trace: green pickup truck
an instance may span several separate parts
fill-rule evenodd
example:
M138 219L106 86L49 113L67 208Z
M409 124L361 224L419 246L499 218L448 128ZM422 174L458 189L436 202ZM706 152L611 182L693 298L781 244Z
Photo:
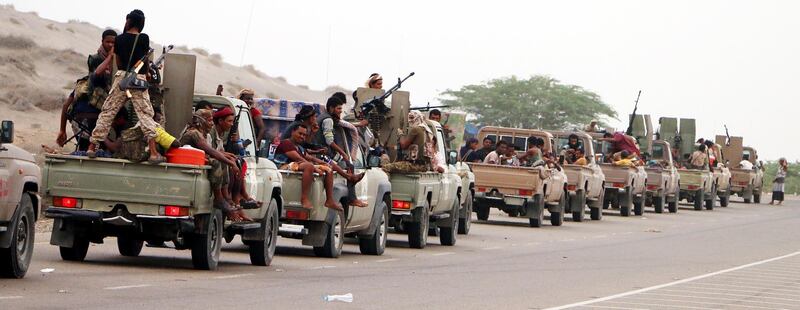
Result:
M115 237L121 256L139 256L144 241L155 243L171 241L176 249L191 249L193 267L212 270L217 268L222 240L229 242L238 234L248 247L252 264L265 266L270 264L274 254L278 233L282 178L274 163L256 157L255 144L251 143L246 148L244 159L247 165L245 177L248 191L254 198L263 202L263 207L244 211L255 222L239 223L226 222L220 210L213 208L210 185L207 176L210 166L202 166L165 163L154 165L118 159L62 155L46 155L43 177L43 203L46 207L45 216L55 219L50 244L59 246L62 260L82 261L86 257L90 242L101 243L108 237ZM185 109L191 112L189 104L195 105L201 101L211 102L215 109L228 107L237 111L239 136L244 140L255 141L249 108L240 100L218 96L195 95L192 100L185 100ZM183 102L171 102L172 109Z

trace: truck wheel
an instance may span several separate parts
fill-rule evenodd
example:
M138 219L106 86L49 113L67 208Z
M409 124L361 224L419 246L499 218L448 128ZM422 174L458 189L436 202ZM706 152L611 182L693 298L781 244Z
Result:
M706 210L713 210L715 206L716 200L716 186L715 184L712 188L712 192L710 194L710 199L706 200L705 201L705 206Z
M329 225L323 246L312 248L316 256L323 257L336 258L340 256L343 246L344 221L342 212L335 212L334 222L330 227Z
M381 215L373 233L368 237L358 237L360 251L362 254L371 255L382 255L384 252L386 244L388 227L388 208L384 200L382 201L377 212L380 212Z
M744 203L749 204L751 203L751 199L749 198L744 198Z
M665 199L666 197L662 194L661 196L655 197L652 198L652 202L654 209L655 213L661 214L664 210Z
M508 211L507 213L509 216L510 217L518 217L519 215L519 211L517 210L510 210L512 211Z
M592 207L591 209L590 207L590 215L592 220L601 220L602 218L602 208L596 208Z
M407 227L408 231L408 241L411 248L423 249L427 243L429 220L429 210L427 204L421 208L417 208L412 212L416 221L414 222L408 223Z
M20 201L16 225L9 225L9 228L14 227L11 238L11 243L9 248L5 249L0 248L0 276L11 278L20 278L24 277L28 269L32 256L34 244L35 231L34 224L35 220L31 198L27 193L23 193Z
M254 240L253 242L249 242L248 246L251 264L259 266L268 266L270 265L275 253L278 235L278 229L279 225L278 220L278 206L277 201L273 198L268 206L267 212L261 222L264 235L263 240Z
M138 240L127 234L123 234L117 237L117 244L119 253L123 256L135 257L138 256L141 252L144 242L143 240Z
M541 193L534 196L533 201L526 204L527 213L529 217L529 227L541 227L544 219L544 207L545 205Z
M471 191L467 191L467 196L465 202L464 212L465 216L459 218L458 225L458 233L465 235L469 234L471 224L471 220L473 204L472 195Z
M191 252L192 254L192 263L195 269L208 270L216 270L219 261L221 244L223 237L223 216L220 210L214 209L207 215L200 215L204 218L198 219L205 227L206 234L196 234L192 236Z
M694 206L694 210L699 211L703 209L704 195L704 191L701 189L695 192L695 195L693 201Z
M456 244L458 228L459 221L458 218L459 208L460 204L457 198L452 209L450 218L448 218L449 223L450 227L440 226L440 241L441 245L452 246Z
M475 207L477 215L478 220L486 221L488 219L490 211L490 208L487 204L483 203L478 203Z
M729 186L724 195L720 197L720 206L723 207L727 207L729 204L730 200L731 190L730 186Z
M59 247L60 256L63 260L70 261L83 261L87 255L89 244L90 243L88 239L75 233L73 237L74 239L72 247Z
M643 215L644 211L644 203L643 198L638 199L634 197L633 206L634 215L639 216Z
M761 193L759 189L758 191L753 193L753 202L757 204L760 204L761 202Z
M676 197L673 201L668 202L668 211L671 213L677 213L678 209L678 202Z
M565 192L562 196L559 202L559 207L560 211L554 212L550 212L550 221L552 226L560 226L563 224L564 218L564 212L566 204L566 197L567 193Z
M584 215L586 206L586 194L582 189L576 192L575 197L570 199L570 209L572 213L572 220L575 222L582 222Z
M631 211L633 206L633 195L630 188L626 188L625 192L622 193L618 193L618 203L620 210L620 214L624 217L630 216Z

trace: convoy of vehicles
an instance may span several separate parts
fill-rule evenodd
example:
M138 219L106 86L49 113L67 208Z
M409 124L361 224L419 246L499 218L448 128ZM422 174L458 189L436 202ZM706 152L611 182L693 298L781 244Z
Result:
M553 226L558 226L562 225L568 197L566 192L567 176L561 167L556 164L552 163L536 167L517 167L476 163L470 163L475 177L475 202L474 207L478 220L488 220L490 208L497 208L512 216L525 216L529 218L529 226L534 227L540 227L544 220L544 209L548 210L550 214L550 221ZM544 146L541 152L547 156L553 156L554 142L553 135L544 131L487 126L482 128L478 134L479 141L487 137L497 141L505 141L516 146L523 153L528 149L527 138L532 136L544 139Z
M513 217L526 216L531 227L541 227L547 208L552 226L562 226L565 211L571 213L573 222L583 221L588 206L591 220L601 220L603 208L619 208L622 216L644 214L644 205L653 206L656 213L677 212L679 199L687 199L697 209L713 209L717 195L722 206L727 206L731 193L759 203L763 180L763 167L754 148L741 146L741 137L716 136L719 164L703 171L679 168L688 158L694 137L694 120L684 119L661 118L659 138L654 139L648 115L634 133L638 143L645 146L649 164L628 167L604 163L611 143L600 140L601 134L576 131L548 131L487 126L480 129L476 138L504 141L516 147L518 156L527 152L529 136L544 140L541 152L545 161L532 167L460 162L451 142L449 127L434 121L426 121L434 133L436 152L444 172L398 173L387 174L380 168L381 160L365 145L345 146L355 173L364 173L364 178L354 186L355 196L368 204L361 208L348 206L348 184L342 176L335 176L333 197L345 207L343 213L326 207L323 180L315 175L310 191L311 209L301 207L301 173L281 170L255 146L256 135L248 106L242 101L228 97L194 94L191 79L175 79L167 95L172 121L165 126L175 131L199 102L208 102L216 109L227 107L235 111L238 135L244 142L244 155L246 188L262 205L244 211L254 222L238 223L227 221L213 205L208 176L210 165L165 163L154 165L117 159L54 154L45 155L43 173L39 171L32 155L13 145L13 123L4 120L0 129L0 275L19 278L24 276L31 260L35 234L34 225L41 208L45 216L54 220L50 243L58 246L63 260L83 261L91 243L102 243L108 237L115 237L121 256L139 256L145 241L156 246L172 241L176 250L190 249L194 268L214 270L218 266L222 241L231 242L237 234L249 249L251 264L269 266L274 256L278 236L301 239L317 256L339 257L346 237L356 237L362 254L381 255L385 250L389 228L407 234L410 248L425 248L429 235L439 235L441 245L455 246L457 235L470 232L472 211L480 221L489 219L491 208L497 208ZM289 106L305 105L284 100L259 106L268 128L281 129L293 118L283 115ZM401 117L409 110L408 94L397 91L389 127L378 130L377 136L391 137L395 129L407 127ZM563 161L570 138L576 138L586 160L585 166ZM177 55L174 61L187 63L195 60ZM753 165L752 170L739 167L743 159Z

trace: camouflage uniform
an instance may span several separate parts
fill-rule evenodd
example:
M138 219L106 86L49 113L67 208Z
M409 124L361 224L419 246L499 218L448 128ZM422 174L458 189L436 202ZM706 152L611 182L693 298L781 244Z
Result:
M387 173L415 173L426 172L430 170L430 164L422 164L414 163L407 161L395 161L397 162L390 163L383 166L382 169Z
M96 126L92 133L91 142L96 144L105 140L114 119L117 113L128 100L126 92L119 89L118 85L124 76L125 72L119 70L115 75L110 94L103 105L102 111L98 118ZM135 111L139 119L138 123L147 140L154 138L157 135L155 130L159 125L153 119L154 113L147 90L135 90L131 89L130 92L132 96L131 100ZM139 74L137 78L146 79L145 75Z

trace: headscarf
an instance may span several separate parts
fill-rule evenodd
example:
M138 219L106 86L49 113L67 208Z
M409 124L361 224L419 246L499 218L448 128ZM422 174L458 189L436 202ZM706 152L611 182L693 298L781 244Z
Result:
M300 110L295 116L295 121L303 121L314 115L316 113L314 109L311 105L304 105Z
M250 95L254 96L255 94L253 89L245 88L241 90L240 90L236 97L237 99L241 99L243 95Z
M425 122L424 117L422 113L416 110L413 110L409 112L408 117L408 122L410 127L422 127L427 133L432 135L434 133L433 132L430 128Z
M371 88L371 84L378 80L382 80L382 76L379 74L375 73L371 75L370 75L369 79L366 81L365 85L367 88Z

